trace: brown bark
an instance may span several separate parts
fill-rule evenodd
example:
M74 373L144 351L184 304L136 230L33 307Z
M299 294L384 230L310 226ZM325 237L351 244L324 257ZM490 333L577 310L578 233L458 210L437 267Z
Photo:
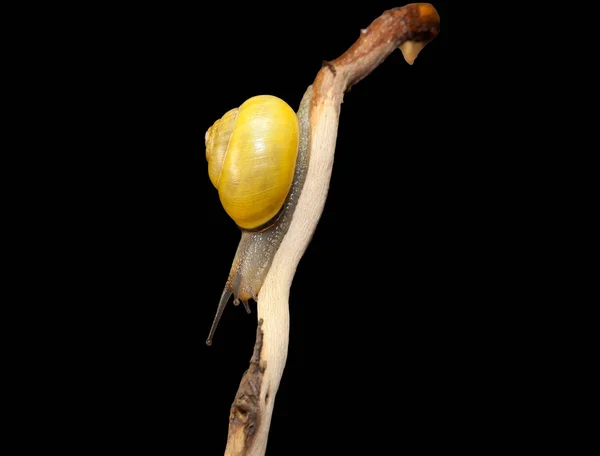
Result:
M243 375L242 379L230 411L229 423L228 448L231 447L232 454L245 454L244 450L251 447L254 439L256 427L260 424L260 409L259 404L260 392L262 384L262 375L266 367L264 361L261 365L260 355L263 342L262 319L258 321L256 340L252 357L250 361L250 367Z

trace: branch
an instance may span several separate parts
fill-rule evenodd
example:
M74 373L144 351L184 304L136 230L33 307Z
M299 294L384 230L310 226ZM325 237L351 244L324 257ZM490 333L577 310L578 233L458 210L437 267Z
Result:
M359 39L340 57L330 62L326 61L304 96L310 103L310 109L298 111L301 127L309 136L310 157L306 178L290 226L277 251L259 294L257 339L249 370L244 374L230 412L229 432L225 456L261 456L265 454L274 402L286 361L289 336L289 316L288 301L290 288L298 264L308 245L322 214L328 191L334 158L340 109L344 93L369 74L397 48L401 49L407 62L411 65L422 48L439 33L439 15L433 6L427 3L415 3L386 11L361 32Z

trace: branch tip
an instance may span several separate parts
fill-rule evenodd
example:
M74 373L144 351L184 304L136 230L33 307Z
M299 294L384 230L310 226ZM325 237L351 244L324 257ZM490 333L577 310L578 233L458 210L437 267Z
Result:
M409 65L413 64L418 55L428 42L429 41L419 41L421 42L413 41L407 41L402 44L399 47L402 53L405 60Z

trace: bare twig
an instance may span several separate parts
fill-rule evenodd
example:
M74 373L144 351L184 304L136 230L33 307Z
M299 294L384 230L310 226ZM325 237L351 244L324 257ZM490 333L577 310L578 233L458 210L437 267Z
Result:
M308 245L322 213L328 191L334 157L340 108L345 92L373 71L395 48L400 48L407 62L412 65L417 55L439 32L439 15L433 6L427 3L415 3L386 11L361 32L359 39L340 57L324 64L304 96L310 104L310 109L300 110L298 114L301 125L309 136L310 157L306 178L289 229L276 253L259 295L257 339L249 370L245 373L231 409L226 456L260 456L265 454L274 401L286 361L289 335L289 319L288 300L290 287L298 264Z

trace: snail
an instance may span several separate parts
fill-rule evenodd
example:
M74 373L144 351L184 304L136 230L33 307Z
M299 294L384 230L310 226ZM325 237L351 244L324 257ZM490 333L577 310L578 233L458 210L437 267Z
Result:
M311 88L305 94L296 113L282 98L271 95L260 95L249 98L237 108L229 110L208 129L205 135L206 156L209 178L217 190L223 208L241 231L241 239L206 342L211 346L214 333L227 303L233 294L236 307L241 301L250 314L249 299L257 301L260 290L276 252L289 226L308 168L308 116Z

